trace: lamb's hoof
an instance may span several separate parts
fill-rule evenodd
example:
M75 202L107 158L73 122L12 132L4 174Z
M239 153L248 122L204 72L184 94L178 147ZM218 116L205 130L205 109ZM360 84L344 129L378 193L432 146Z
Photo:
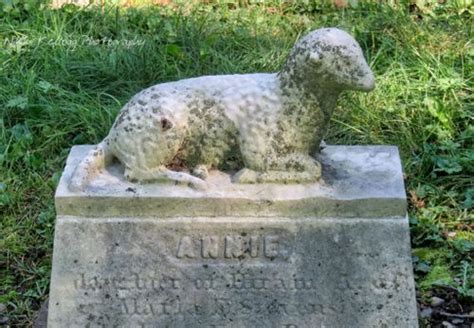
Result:
M205 191L209 189L209 184L205 181L199 178L194 178L189 184L190 187L196 190L201 191Z
M258 172L245 168L243 168L234 175L232 179L234 183L251 184L256 183L258 182L259 174Z
M133 183L137 183L138 181L138 180L134 174L132 173L131 172L131 171L126 169L124 173L124 177L126 181Z
M314 180L316 181L320 179L322 175L322 166L320 162L316 160L313 161L314 165L311 170L313 179Z
M208 170L206 166L204 165L198 165L192 170L191 174L194 176L204 180L209 176Z

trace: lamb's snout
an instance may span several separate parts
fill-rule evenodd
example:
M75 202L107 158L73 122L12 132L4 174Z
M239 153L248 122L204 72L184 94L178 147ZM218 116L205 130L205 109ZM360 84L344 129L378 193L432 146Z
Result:
M358 57L359 60L355 61L357 64L357 68L355 72L351 74L354 77L350 79L351 82L349 83L350 89L358 91L368 92L372 91L375 87L375 78L373 73L371 69L364 58L361 51Z
M355 89L359 91L369 92L373 90L375 87L375 78L373 73L367 65L368 70L365 75L360 81L359 85L357 85Z

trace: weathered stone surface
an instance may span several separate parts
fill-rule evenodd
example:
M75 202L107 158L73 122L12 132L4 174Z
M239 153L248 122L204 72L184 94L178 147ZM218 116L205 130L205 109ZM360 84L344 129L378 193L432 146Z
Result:
M77 147L73 149L56 194L57 215L48 327L343 327L417 327L416 309L407 220L405 214L403 184L396 147L358 147L330 146L321 153L325 185L237 185L229 183L229 176L220 173L213 178L220 183L206 191L198 191L179 185L133 185L123 180L118 167L103 172L86 192L71 193L67 187L71 172L89 147ZM380 215L385 208L387 215ZM336 215L340 208L342 215Z
M312 156L319 152L321 139L326 132L338 97L345 90L371 91L375 85L375 79L356 40L346 32L336 28L323 28L311 32L297 41L279 73L245 74L206 76L159 84L148 88L135 95L121 110L107 137L81 161L69 186L73 190L84 190L95 175L114 159L119 160L125 168L123 174L129 181L146 182L176 181L185 182L197 189L207 189L208 168L215 167L225 170L232 168L240 171L232 178L237 183L300 183L317 181L321 176L321 164ZM184 169L177 172L176 167Z
M231 175L212 170L208 179L209 188L205 190L195 190L184 185L168 184L137 184L131 183L123 178L123 168L117 164L108 167L92 181L85 191L74 192L69 189L67 184L79 162L94 147L90 146L75 146L72 150L56 193L56 207L58 214L99 217L130 216L136 217L149 216L167 217L180 216L188 217L201 216L217 217L222 216L276 216L299 217L306 216L329 217L363 217L404 216L406 212L406 199L400 162L397 148L392 146L327 146L318 157L323 166L323 181L306 184L236 184L231 182Z

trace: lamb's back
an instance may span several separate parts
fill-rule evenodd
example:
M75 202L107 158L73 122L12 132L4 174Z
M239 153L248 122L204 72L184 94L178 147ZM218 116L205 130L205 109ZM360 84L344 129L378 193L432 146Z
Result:
M154 86L154 92L158 92L161 96L160 103L167 102L175 106L169 106L175 108L184 106L183 111L189 110L193 104L205 102L211 103L220 108L222 112L238 126L241 126L250 120L266 117L276 117L276 111L280 111L281 97L281 93L278 79L275 74L259 73L261 74L245 74L205 76L160 84ZM173 99L163 99L163 96L167 98L171 97ZM177 101L182 105L176 105ZM174 110L174 115L178 115Z

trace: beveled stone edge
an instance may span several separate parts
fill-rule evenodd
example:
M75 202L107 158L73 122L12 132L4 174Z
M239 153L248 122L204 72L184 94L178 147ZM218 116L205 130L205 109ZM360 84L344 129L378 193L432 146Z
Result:
M404 216L407 211L407 205L405 199L381 198L342 200L323 198L311 198L302 200L274 201L239 199L215 199L211 198L201 199L177 198L149 198L145 197L135 198L109 197L61 197L56 199L56 210L58 215L66 215L96 217L191 217L199 216L216 217L230 216L235 217L305 217L309 216L322 217L338 217L351 218L360 217L375 218L391 216Z

